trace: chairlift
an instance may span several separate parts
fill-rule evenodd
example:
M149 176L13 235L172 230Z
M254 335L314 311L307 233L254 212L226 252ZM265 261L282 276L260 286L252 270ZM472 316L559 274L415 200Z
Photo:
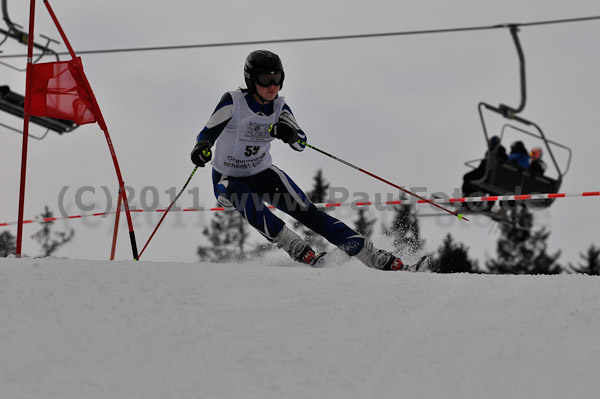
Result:
M0 86L0 110L7 112L22 119L24 115L24 109L25 97L10 90L9 86ZM68 120L46 117L30 116L30 120L31 122L61 134L72 131L79 126L79 125L72 121Z
M24 116L24 107L25 97L19 94L11 91L8 85L0 86L0 110L21 118ZM61 134L71 131L79 126L79 125L72 121L47 117L30 116L30 121L47 129L45 134L41 137L31 136L32 138L41 139L51 130ZM2 0L2 10L3 18L9 29L7 30L0 28L0 33L5 36L0 42L0 47L8 38L12 38L25 45L28 43L28 34L23 31L21 26L11 21L8 13L7 4L7 0ZM42 51L34 63L40 60L44 55L53 54L59 62L60 58L56 52L49 48L50 43L60 43L43 35L39 35L46 39L46 44L33 43L34 47ZM0 126L22 134L22 130L0 123ZM18 71L24 71L27 69L20 69L14 66L4 62L0 62L3 65Z
M495 196L512 195L521 195L537 193L553 193L558 192L564 176L568 171L572 155L571 149L564 145L547 139L539 125L517 115L524 109L526 101L525 66L524 56L518 36L518 27L514 25L508 25L519 56L520 68L521 102L517 109L503 104L496 107L484 102L478 103L478 109L488 150L486 160L484 177L470 182L473 186L478 188L480 192ZM499 135L501 141L507 129L511 129L519 133L525 134L542 140L552 161L554 167L558 173L556 178L542 175L505 160L501 160L496 158L490 144L490 138L484 116L484 110L499 114L504 118L518 123L517 124L505 123ZM568 151L568 160L564 170L558 165L551 146L556 146ZM554 199L530 201L530 206L543 208L550 206ZM467 161L466 165L473 168L472 161ZM524 127L535 130L533 132L526 129Z

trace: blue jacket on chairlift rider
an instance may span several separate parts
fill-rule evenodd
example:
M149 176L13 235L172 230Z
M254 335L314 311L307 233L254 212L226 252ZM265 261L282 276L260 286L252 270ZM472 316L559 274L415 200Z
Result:
M529 168L530 160L530 156L522 141L515 141L511 146L511 151L508 158L509 162L515 163L524 168Z

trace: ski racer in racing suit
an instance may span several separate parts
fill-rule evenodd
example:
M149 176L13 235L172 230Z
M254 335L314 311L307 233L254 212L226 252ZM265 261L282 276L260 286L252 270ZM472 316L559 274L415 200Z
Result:
M369 267L385 270L406 270L411 269L392 253L375 248L372 243L342 222L317 208L299 187L284 171L273 165L270 152L272 142L277 139L287 143L293 151L304 151L307 138L283 97L279 96L285 76L280 58L274 53L264 50L251 52L246 59L244 72L247 89L240 89L225 93L203 129L197 136L197 142L191 154L192 161L201 168L212 159L212 176L214 193L219 203L228 208L234 208L259 232L268 240L275 243L297 261L315 266L320 257L305 241L285 225L264 203L271 204L322 236L350 256L355 256Z

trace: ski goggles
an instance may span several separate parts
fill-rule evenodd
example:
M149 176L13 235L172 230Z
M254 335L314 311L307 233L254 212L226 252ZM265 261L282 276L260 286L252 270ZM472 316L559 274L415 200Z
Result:
M258 85L262 87L268 87L272 85L277 86L281 85L283 78L282 72L276 71L272 71L270 72L262 72L257 75L255 80Z

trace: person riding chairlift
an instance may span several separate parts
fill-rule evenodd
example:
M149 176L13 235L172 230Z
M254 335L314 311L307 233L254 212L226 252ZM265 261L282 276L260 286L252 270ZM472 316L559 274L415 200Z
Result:
M522 141L515 141L511 146L511 151L508 158L508 162L514 163L524 168L529 168L530 164L530 156Z
M500 138L497 136L492 136L489 141L489 147L480 163L478 167L464 175L463 180L462 192L465 197L471 196L473 194L479 192L479 188L473 185L472 182L480 179L484 177L486 170L488 155L491 150L491 156L501 161L507 160L506 149L500 143Z
M542 148L538 147L535 147L531 149L530 155L531 159L530 170L541 175L544 174L547 167L546 163L541 159L543 154Z

